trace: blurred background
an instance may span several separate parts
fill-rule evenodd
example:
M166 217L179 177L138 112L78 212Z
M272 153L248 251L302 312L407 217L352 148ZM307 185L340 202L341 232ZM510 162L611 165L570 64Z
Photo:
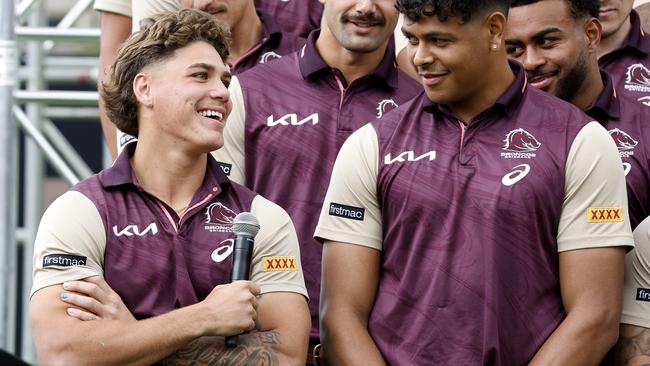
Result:
M92 8L93 0L0 0L0 133L0 232L3 236L0 240L0 365L20 364L19 358L30 364L37 364L28 321L28 305L31 282L32 244L42 212L52 201L79 180L94 174L110 163L110 157L103 141L98 115L96 86L98 72L99 32L99 16Z

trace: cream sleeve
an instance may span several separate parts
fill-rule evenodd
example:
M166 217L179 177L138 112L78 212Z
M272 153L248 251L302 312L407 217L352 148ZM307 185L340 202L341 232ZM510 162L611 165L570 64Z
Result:
M95 10L109 12L118 14L130 17L132 16L131 0L95 0L93 7Z
M163 12L180 10L182 7L180 0L133 0L132 11L133 16L132 19L132 28L133 32L140 30L140 22L144 19L150 18L158 14Z
M229 87L230 98L232 105L232 110L227 120L224 130L224 146L217 150L212 152L213 156L221 165L224 170L231 180L242 185L246 185L245 164L245 128L246 112L241 87L237 77L234 76Z
M102 219L95 205L84 194L74 191L68 191L52 203L42 217L37 233L34 246L33 269L33 284L30 296L42 288L72 280L76 280L96 275L103 275L104 255L106 244L106 234Z
M625 265L625 280L623 304L621 323L650 328L650 218L646 218L634 231L635 249L627 254Z
M253 200L251 212L259 220L260 230L255 238L251 267L251 280L261 287L261 294L273 292L292 292L301 294L308 299L308 294L305 286L300 257L300 250L294 226L288 214L278 205L258 195Z
M625 179L621 161L615 144L604 128L596 122L590 122L578 133L571 146L565 169L565 194L558 231L557 243L559 252L570 250L589 248L619 246L633 247L634 245L629 222Z
M368 124L352 134L346 141L339 152L332 173L329 186L320 215L319 221L314 234L317 239L342 242L365 246L382 250L382 219L377 197L376 186L378 167L378 142L376 133L372 125Z

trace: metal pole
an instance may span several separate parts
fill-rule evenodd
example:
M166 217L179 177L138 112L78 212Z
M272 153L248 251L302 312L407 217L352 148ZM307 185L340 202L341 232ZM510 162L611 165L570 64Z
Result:
M13 352L14 348L12 336L14 332L13 314L15 310L14 300L16 277L16 244L14 238L15 220L13 216L16 211L11 204L14 195L13 178L15 159L13 145L16 140L16 130L11 117L11 111L13 103L13 89L15 85L15 77L17 73L17 55L14 31L14 1L0 1L0 146L2 157L0 161L0 236L0 284L0 348Z

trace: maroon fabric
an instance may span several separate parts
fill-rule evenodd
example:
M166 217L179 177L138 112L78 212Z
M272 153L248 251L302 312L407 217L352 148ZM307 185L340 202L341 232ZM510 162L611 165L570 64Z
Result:
M320 282L321 246L313 237L334 162L341 145L352 132L415 96L422 87L396 68L394 61L394 51L391 45L381 63L373 73L357 80L348 86L339 71L331 68L324 62L316 50L314 42L318 35L316 30L311 35L304 49L267 65L262 65L238 76L242 89L246 111L245 141L246 175L248 187L283 207L292 218L299 238L304 275L310 298L310 309L312 316L312 337L318 338L318 313Z
M615 91L612 81L607 73L601 72L605 85L604 90L592 106L587 110L587 114L599 121L609 132L616 144L620 154L626 174L626 179L630 222L633 229L650 214L650 154L648 150L650 144L650 108L627 98L620 98Z
M575 107L526 85L523 68L515 63L510 63L518 78L490 108L480 114L465 128L446 106L431 103L424 93L381 119L371 122L378 135L379 161L377 192L383 220L383 246L379 287L369 323L369 332L390 365L524 365L529 361L565 316L560 293L558 267L557 236L564 195L565 167L569 150L577 133L591 119ZM502 179L523 164L528 166L529 174L513 184ZM411 150L416 157L431 151L436 151L435 159L397 160L393 158Z
M303 38L295 36L289 33L283 33L278 26L275 19L266 12L258 10L258 15L263 23L263 36L260 42L243 55L231 65L231 73L238 74L243 72L260 64L267 63L280 58L299 49L304 45L306 40Z
M211 258L215 250L228 244L234 237L231 227L232 220L237 213L250 210L255 194L246 188L228 181L218 164L210 157L204 182L193 198L182 221L178 225L178 217L172 209L145 191L138 185L128 159L135 149L136 143L132 143L127 146L113 166L90 178L81 182L73 188L86 196L94 203L103 219L107 236L104 262L105 280L117 292L136 318L140 319L162 314L203 300L217 285L229 283L232 264L232 254L217 262ZM171 216L178 226L177 232L166 214ZM156 231L151 228L152 224L156 225Z
M316 0L255 0L256 7L265 11L272 15L277 21L283 31L297 36L306 38L311 31L320 27L321 18L323 13L323 4Z

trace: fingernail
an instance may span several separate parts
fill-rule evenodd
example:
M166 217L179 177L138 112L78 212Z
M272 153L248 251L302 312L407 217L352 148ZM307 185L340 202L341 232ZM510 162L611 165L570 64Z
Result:
M61 299L64 300L68 298L69 297L68 293L64 292L62 292L60 296Z
M69 289L70 285L70 283L68 282L64 282L62 286L63 286L64 289Z
M67 312L69 315L74 316L75 314L75 309L73 308L69 308L68 307Z

